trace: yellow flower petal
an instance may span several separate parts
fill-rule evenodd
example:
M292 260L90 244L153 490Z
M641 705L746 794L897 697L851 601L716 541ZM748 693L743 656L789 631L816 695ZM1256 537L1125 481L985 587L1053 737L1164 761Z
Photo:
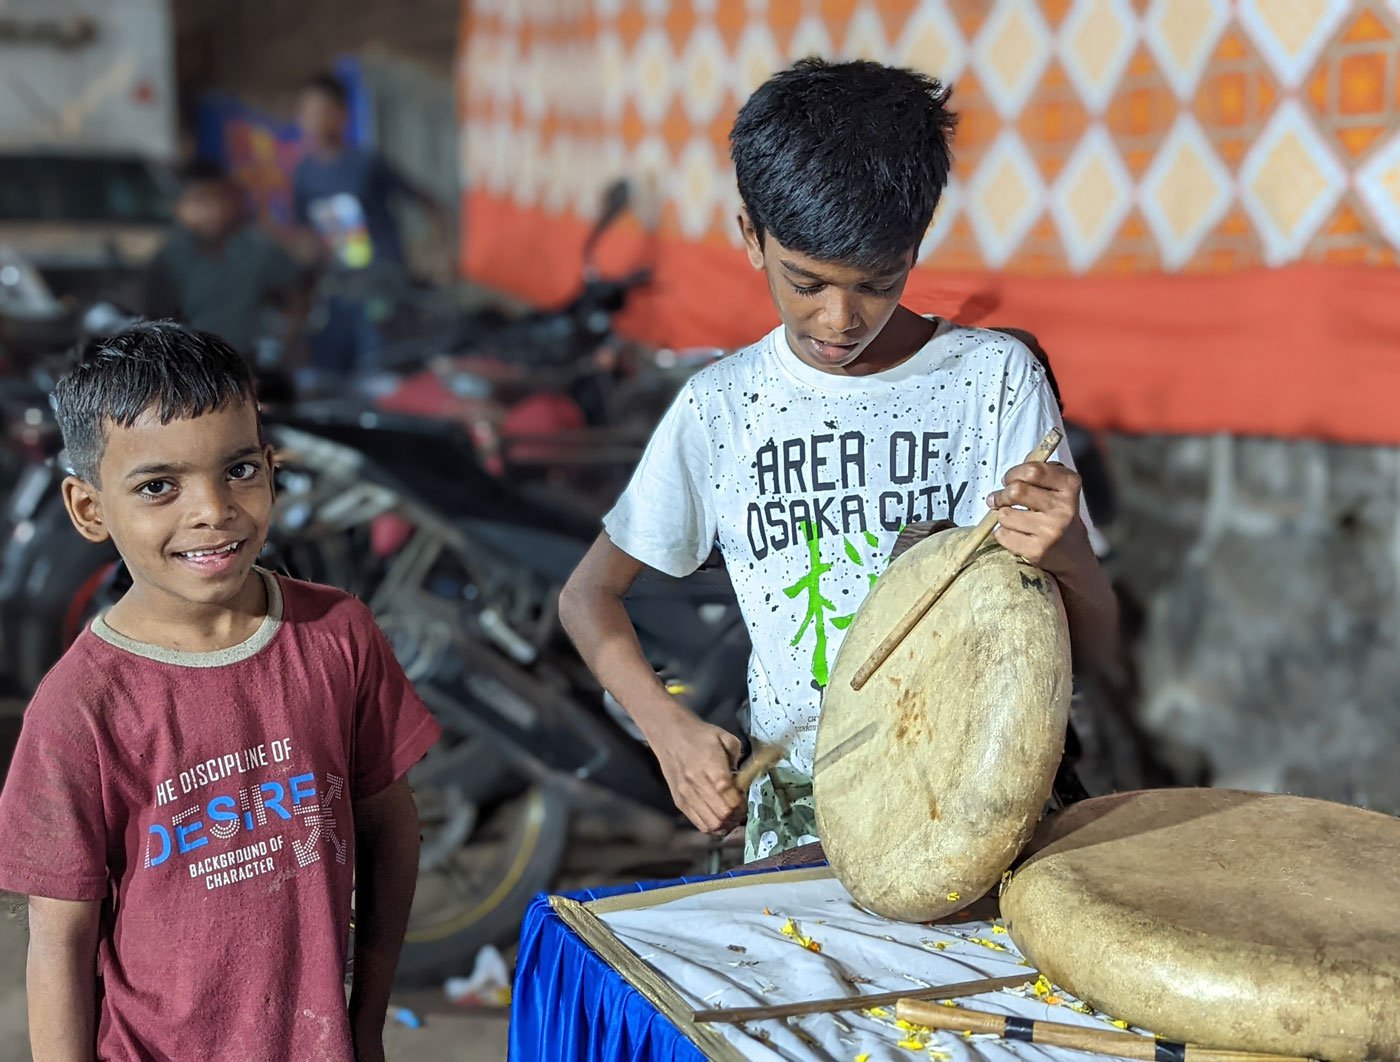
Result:
M908 1038L900 1041L897 1046L905 1049L919 1051L925 1046L923 1042L917 1039Z
M854 1062L869 1062L870 1057L869 1053L862 1053L855 1057Z
M984 938L974 937L969 939L971 943L975 943L992 950L1003 951L1009 950L1005 946L995 941Z
M961 898L960 893L956 891L952 891L947 894L947 899L951 902L958 902Z
M870 1017L877 1018L888 1018L890 1014L889 1010L883 1007L875 1007L866 1009L863 1013Z
M1121 1029L1128 1029L1128 1023L1124 1020L1114 1019L1111 1020L1111 1024Z
M1006 934L1007 931L1005 927L1001 925L994 925L991 932L995 935L999 935Z

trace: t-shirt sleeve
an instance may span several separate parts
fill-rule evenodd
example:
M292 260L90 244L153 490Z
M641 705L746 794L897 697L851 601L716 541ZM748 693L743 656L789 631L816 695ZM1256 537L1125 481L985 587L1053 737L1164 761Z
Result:
M100 764L95 736L71 701L45 680L27 710L0 800L0 888L29 896L76 901L102 900L109 890L108 852Z
M656 429L628 485L613 509L604 517L604 526L614 545L638 561L674 577L682 577L696 570L712 552L717 534L717 523L709 480L711 464L708 445L692 389L688 384L681 392Z
M440 726L423 704L369 611L361 606L363 613L355 622L357 639L363 642L357 686L355 750L351 784L351 800L361 800L373 796L401 777L424 756L441 735Z
M998 482L1012 468L1024 462L1026 457L1037 448L1052 427L1064 428L1057 401L1044 369L1029 350L1017 340L1011 340L1025 357L1015 359L1008 373L1008 390L1014 393L1002 418L997 445L996 477ZM1076 467L1066 435L1049 460L1060 462L1072 470ZM1087 527L1093 527L1084 497L1081 491L1080 514Z

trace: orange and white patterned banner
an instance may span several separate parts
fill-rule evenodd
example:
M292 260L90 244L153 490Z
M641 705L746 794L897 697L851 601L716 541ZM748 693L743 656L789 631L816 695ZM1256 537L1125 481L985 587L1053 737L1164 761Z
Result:
M661 343L738 345L760 336L775 320L766 289L741 255L726 136L738 105L772 72L805 55L870 58L921 69L952 83L960 117L953 181L921 248L908 300L916 309L1033 328L1044 338L1074 414L1094 424L1141 431L1236 431L1400 443L1400 420L1375 398L1400 387L1400 0L679 0L466 0L459 57L467 271L479 280L543 302L563 299L577 282L576 252L605 182L626 175L637 189L636 220L608 242L605 263L656 265L657 282L628 320L634 330Z

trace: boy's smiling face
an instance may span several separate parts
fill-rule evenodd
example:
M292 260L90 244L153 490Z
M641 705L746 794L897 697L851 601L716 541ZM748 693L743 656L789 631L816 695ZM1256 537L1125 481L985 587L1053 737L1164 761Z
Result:
M789 347L802 362L827 373L844 374L865 353L898 308L914 259L911 250L905 260L880 273L824 261L785 248L768 232L761 243L747 215L741 215L740 223L751 265L765 273L773 299L784 324Z
M161 423L157 407L146 410L129 428L108 422L99 470L100 488L71 476L65 483L65 500L76 528L91 541L113 540L130 570L134 588L147 608L182 610L192 606L234 607L248 588L254 564L267 536L273 500L271 449L260 441L256 407L246 400L193 418Z

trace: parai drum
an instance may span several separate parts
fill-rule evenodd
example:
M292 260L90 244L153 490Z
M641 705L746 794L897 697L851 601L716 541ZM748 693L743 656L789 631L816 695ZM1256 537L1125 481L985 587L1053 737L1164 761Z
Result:
M1400 1058L1400 819L1353 807L1300 797L1211 789L1150 790L1086 801L1057 815L1047 843L1015 871L1000 900L1012 939L1041 972L1068 990L1112 1015L1163 1036L1213 1047L1345 1060Z
M928 921L965 906L996 885L1034 829L1049 794L1063 749L1071 689L1070 641L1058 587L1051 576L1023 562L990 540L859 692L851 688L852 675L917 600L947 569L969 529L944 531L916 545L895 560L872 589L846 633L824 697L814 764L814 801L819 836L833 870L858 903L879 914L900 920Z

